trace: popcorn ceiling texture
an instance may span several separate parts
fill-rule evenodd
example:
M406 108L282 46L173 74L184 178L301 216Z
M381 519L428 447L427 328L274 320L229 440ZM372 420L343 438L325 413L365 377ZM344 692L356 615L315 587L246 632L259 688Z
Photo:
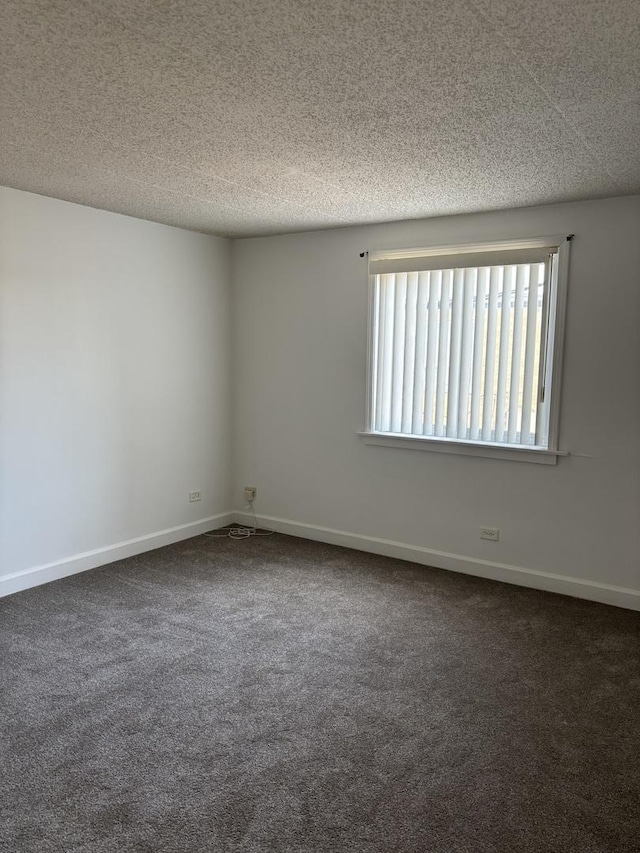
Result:
M425 0L215 0L3 0L0 12L0 184L170 224L228 236L244 236L493 209L640 192L640 0Z

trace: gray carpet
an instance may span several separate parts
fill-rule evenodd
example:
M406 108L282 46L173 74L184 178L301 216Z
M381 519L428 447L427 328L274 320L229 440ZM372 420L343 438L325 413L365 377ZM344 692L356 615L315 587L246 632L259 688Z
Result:
M0 849L9 853L148 853L349 851L355 853L636 853L640 850L640 614L467 577L289 537L279 536L241 541L197 538L1 600L3 764L0 792L3 822Z

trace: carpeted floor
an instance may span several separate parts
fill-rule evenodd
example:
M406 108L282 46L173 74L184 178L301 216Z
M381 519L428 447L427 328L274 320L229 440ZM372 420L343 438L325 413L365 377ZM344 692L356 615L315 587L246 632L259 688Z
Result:
M1 600L3 767L0 780L1 850L10 853L233 853L373 853L638 853L640 846L640 614L416 566L408 563L283 536L239 541L197 538Z

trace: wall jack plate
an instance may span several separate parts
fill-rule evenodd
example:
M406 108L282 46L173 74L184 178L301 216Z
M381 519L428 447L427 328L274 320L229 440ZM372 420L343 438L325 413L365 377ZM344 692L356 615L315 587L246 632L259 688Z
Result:
M244 491L244 495L245 499L248 503L252 503L255 500L257 492L257 488L252 486L245 486Z
M480 538L483 539L496 542L499 541L500 535L500 530L496 528L492 528L482 527L480 530Z

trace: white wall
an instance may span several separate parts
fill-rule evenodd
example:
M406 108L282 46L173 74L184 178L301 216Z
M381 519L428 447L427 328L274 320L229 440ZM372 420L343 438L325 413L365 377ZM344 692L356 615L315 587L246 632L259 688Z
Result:
M243 484L258 486L257 512L275 527L308 536L401 555L428 563L631 605L629 591L640 591L640 334L640 198L636 197L238 241L233 244L234 339L232 363L229 242L8 189L0 189L0 594L200 532L214 515L223 524L234 505L240 509ZM355 433L364 426L367 282L361 250L533 236L573 232L561 442L573 455L551 466L367 446ZM481 524L502 529L499 544L477 539ZM189 505L186 493L201 488L204 500ZM563 582L540 573L565 576Z
M0 189L0 521L0 593L4 577L59 561L84 568L130 552L108 547L222 513L230 507L230 322L229 241L219 239L9 189ZM76 555L105 547L108 552L74 563ZM201 503L188 503L188 491L198 489L204 493ZM146 540L135 551L170 540L168 536ZM66 572L60 569L37 576L43 581ZM194 534L192 528L172 534L174 539ZM37 581L14 580L14 589Z
M237 388L235 498L240 507L243 484L258 486L257 512L280 529L385 551L377 542L337 537L318 526L430 549L444 554L414 552L421 561L627 604L629 595L603 592L589 583L640 590L640 333L640 196L615 199L238 241L233 246L236 384ZM366 262L357 255L363 250L540 236L573 232L560 445L573 454L552 466L368 446L355 433L364 426L367 316ZM575 585L499 569L496 563L588 582ZM501 528L500 543L480 541L477 530L483 525Z

